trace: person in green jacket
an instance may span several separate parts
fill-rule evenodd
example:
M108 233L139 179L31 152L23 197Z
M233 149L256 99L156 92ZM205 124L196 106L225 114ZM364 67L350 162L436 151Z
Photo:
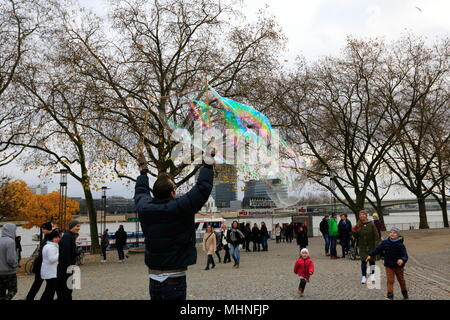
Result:
M328 221L329 234L330 242L330 258L333 259L338 259L336 248L338 236L339 236L338 229L338 227L336 219L336 215L334 212L331 217Z
M376 248L380 241L380 239L377 228L373 222L368 220L367 213L364 211L359 211L359 221L357 222L356 231L358 239L358 247L359 253L361 260L361 266L362 278L361 283L364 284L367 282L367 261L368 253ZM379 258L375 257L371 257L369 260L371 274L369 278L369 282L375 283L375 261Z

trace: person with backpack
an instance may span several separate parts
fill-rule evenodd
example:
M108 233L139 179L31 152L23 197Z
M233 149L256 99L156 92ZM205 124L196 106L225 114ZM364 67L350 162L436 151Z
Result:
M103 257L103 261L102 259L101 262L106 262L107 258L106 252L109 245L109 240L108 229L106 229L103 233L101 237L101 249Z
M209 267L211 263L213 269L216 267L213 257L213 255L216 251L217 247L217 243L216 236L214 230L211 225L208 225L203 239L203 251L207 253L207 265L205 269L205 270L209 270L210 268Z
M406 284L404 277L404 269L405 265L408 260L408 256L406 248L403 242L403 238L400 235L400 230L396 227L392 227L389 234L389 238L383 241L373 250L369 252L366 259L366 263L374 256L382 254L384 257L384 265L386 270L387 284L387 299L392 300L394 299L394 288L395 276L399 283L404 300L409 299Z
M26 300L33 300L40 289L44 280L41 277L41 273L40 271L42 263L42 251L48 240L48 236L52 231L52 223L48 222L41 225L41 231L42 237L41 241L39 245L39 251L38 255L33 262L32 272L35 276L34 281L26 297Z
M115 236L115 244L118 254L119 262L122 263L125 261L124 246L126 245L127 241L127 234L124 229L123 225L120 225L118 230L116 231Z
M239 245L243 244L245 241L245 237L243 233L239 230L237 221L233 221L232 224L230 232L229 231L227 241L230 245L230 252L233 259L235 263L234 263L233 267L238 268L239 268L240 262L240 250Z

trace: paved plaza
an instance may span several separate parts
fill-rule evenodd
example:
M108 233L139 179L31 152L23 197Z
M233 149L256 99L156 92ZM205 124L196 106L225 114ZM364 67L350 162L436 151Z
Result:
M360 262L346 259L331 260L323 254L323 241L320 237L310 238L309 250L315 265L315 272L306 288L304 297L300 298L297 293L298 278L293 272L294 263L298 255L298 248L295 243L290 244L284 243L276 244L273 240L269 242L269 252L241 252L241 267L235 270L231 264L217 264L215 269L205 271L206 257L202 250L198 250L197 264L190 267L187 275L188 287L188 299L245 300L249 299L318 300L323 299L384 300L386 293L386 281L384 269L381 261L376 263L381 267L381 290L369 289L360 283ZM406 279L411 299L443 299L450 300L450 230L440 229L438 230L418 230L404 232L406 246L411 257L406 266ZM116 251L109 251L108 262L89 261L81 267L82 278L80 290L74 290L73 299L101 300L110 299L131 299L136 300L149 299L147 270L144 264L143 254L131 254L125 263L119 264ZM22 275L18 277L19 289L15 299L24 299L34 277ZM396 282L394 295L397 299L401 298L400 290ZM338 245L338 254L341 249Z

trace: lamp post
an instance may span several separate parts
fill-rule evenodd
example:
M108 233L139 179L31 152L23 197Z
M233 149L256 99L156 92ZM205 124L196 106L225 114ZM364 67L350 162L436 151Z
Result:
M58 221L58 225L61 231L64 232L66 228L67 220L66 222L67 216L66 217L67 211L67 175L72 172L66 169L59 169L61 170L58 172L53 172L60 175L60 195L59 208Z
M330 189L332 190L331 194L332 198L331 197L332 203L332 208L333 214L336 214L336 199L334 195L334 192L336 188L335 179L335 173L331 170L329 170L330 182Z
M102 213L101 230L102 235L103 233L106 229L106 193L109 188L108 189L105 185L101 188L102 192Z

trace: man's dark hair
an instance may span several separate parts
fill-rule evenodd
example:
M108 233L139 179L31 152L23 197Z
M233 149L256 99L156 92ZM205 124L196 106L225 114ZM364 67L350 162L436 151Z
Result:
M164 173L160 173L158 177L153 186L153 190L152 192L155 198L158 199L165 199L170 198L172 190L173 191L175 191L175 185L172 178L170 174Z

